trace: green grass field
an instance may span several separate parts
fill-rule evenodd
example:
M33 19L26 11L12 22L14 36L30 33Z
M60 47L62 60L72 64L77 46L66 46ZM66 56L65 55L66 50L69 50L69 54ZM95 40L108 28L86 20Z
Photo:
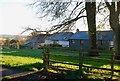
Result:
M20 68L28 70L34 70L36 68L41 68L42 67L41 64L43 63L42 56L42 51L40 50L35 50L21 49L3 49L0 54L1 56L1 63L0 64L7 66L13 67Z
M1 58L0 60L1 60L0 64L7 66L13 67L20 68L28 70L38 70L42 69L42 64L43 62L42 57L43 53L43 49L3 49L0 53ZM49 53L54 54L68 55L73 56L79 56L79 52L73 51L63 50L59 50L53 49L49 51L51 52ZM86 65L93 66L97 66L106 68L110 68L110 63L103 61L98 62L84 61L85 66ZM62 58L52 57L52 59L58 60L66 62L79 63L79 61L77 60L75 60L71 58ZM68 67L73 69L76 70L80 67L76 66L66 65L59 63L54 63L56 64L52 64L56 66L57 65ZM109 56L98 56L101 58L105 58L107 59L112 57ZM120 65L117 64L113 67L116 69L120 69ZM99 70L94 70L96 69L92 70L94 72L99 72ZM108 71L102 71L104 73ZM120 74L116 73L114 74L118 75ZM95 58L94 56L93 58Z

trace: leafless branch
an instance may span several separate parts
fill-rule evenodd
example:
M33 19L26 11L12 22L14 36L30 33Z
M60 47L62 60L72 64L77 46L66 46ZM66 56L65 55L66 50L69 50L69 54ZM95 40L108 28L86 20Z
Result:
M54 31L60 28L65 25L65 26L70 24L76 21L81 18L85 17L87 16L79 16L81 17L77 17L68 21L64 22L64 23L52 26L52 28L48 31L52 32L50 31Z
M103 4L102 0L101 1L97 7L97 12L95 13L102 13L100 11L106 8L108 6L104 5L104 2Z
M79 5L83 3L84 2L79 2L81 3L77 2L76 5L70 14L70 17L72 15L75 10L76 10Z
M104 0L109 10L111 10L111 6L108 1L109 0Z
M81 9L81 10L78 14L76 18L80 16L85 10L85 8Z

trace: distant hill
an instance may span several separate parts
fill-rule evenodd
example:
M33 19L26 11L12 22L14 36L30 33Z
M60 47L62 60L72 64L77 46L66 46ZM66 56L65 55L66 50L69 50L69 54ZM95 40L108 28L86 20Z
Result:
M2 34L1 33L0 38L14 38L12 39L17 38L26 38L28 36L22 35L12 35Z

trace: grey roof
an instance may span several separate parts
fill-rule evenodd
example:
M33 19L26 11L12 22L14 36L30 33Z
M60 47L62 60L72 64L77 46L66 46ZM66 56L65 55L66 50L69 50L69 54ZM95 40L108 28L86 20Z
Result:
M57 40L61 41L64 40L64 41L69 39L73 34L72 32L58 32L60 33L56 33L46 39L49 40L54 40L59 41Z
M46 35L47 34L40 34L36 36L24 43L23 45L26 45L31 43L35 43L43 41Z
M70 39L89 39L89 36L87 31L79 31L81 32L76 32L75 34L70 37Z
M88 31L79 31L81 32L77 32L74 34L71 32L62 32L56 33L48 37L47 36L47 40L59 40L59 41L63 40L76 39L88 40L89 38L89 36ZM97 40L113 40L113 37L114 35L113 31L98 31L96 35L97 36ZM45 38L46 34L41 34L39 35L38 35L34 37L30 40L24 43L23 45L26 45L32 43L36 43L44 40L44 36Z
M114 35L113 31L99 31L101 32L97 32L97 40L113 40L114 36Z
M96 36L97 36L97 40L113 40L114 33L112 32L114 31L97 31ZM70 37L70 39L80 39L84 40L89 39L89 35L88 31L79 31L81 32L77 32Z

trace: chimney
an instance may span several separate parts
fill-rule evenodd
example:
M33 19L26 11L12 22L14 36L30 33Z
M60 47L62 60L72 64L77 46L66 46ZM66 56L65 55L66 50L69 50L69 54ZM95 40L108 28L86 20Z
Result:
M79 29L76 29L76 32L79 32Z

